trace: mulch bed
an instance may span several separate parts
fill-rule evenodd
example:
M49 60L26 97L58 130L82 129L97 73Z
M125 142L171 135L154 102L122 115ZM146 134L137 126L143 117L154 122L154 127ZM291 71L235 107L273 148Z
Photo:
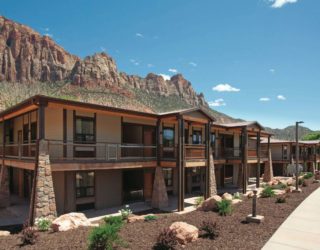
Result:
M276 198L264 198L258 199L258 214L265 216L265 221L261 224L246 224L244 221L246 216L251 212L252 204L251 200L245 198L244 202L235 205L232 215L223 217L214 212L205 212L195 211L184 215L170 214L158 214L158 219L154 221L144 222L144 221L127 224L121 229L120 235L124 241L128 244L128 249L152 249L160 232L163 228L168 227L175 221L183 221L199 228L203 220L211 220L217 223L219 235L216 239L212 240L199 238L198 240L185 246L183 249L261 249L263 246L282 223L297 206L311 193L320 186L317 184L312 184L312 180L308 180L309 185L303 188L303 193L290 193L286 203L279 204L275 203ZM23 247L23 249L87 249L87 239L91 228L81 228L67 232L49 233L40 233L36 245ZM18 235L13 235L0 238L0 249L20 249Z

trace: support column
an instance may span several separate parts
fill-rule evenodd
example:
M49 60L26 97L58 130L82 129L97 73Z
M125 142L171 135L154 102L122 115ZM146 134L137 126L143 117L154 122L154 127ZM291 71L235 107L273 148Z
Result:
M33 202L31 202L31 209L30 209L32 221L30 222L32 223L34 219L41 217L46 217L53 218L57 216L55 197L52 175L48 149L48 142L44 140L40 140L38 144L39 144L38 149L39 150L36 169L35 171L33 191Z
M8 172L9 170L7 166L5 166L5 142L6 138L5 134L5 122L3 119L2 128L3 133L2 148L3 153L2 156L2 160L0 172L0 208L2 208L10 206L10 198L9 179L9 174Z
M211 133L211 123L209 122L205 127L205 133L206 149L206 153L207 165L205 171L205 199L209 198L210 196L210 179L211 169L210 161L210 157L212 157L212 154L210 154L211 140L210 131ZM214 168L214 165L213 166ZM214 173L214 170L213 171Z
M259 129L259 132L257 134L257 162L258 160L257 165L257 170L256 183L256 187L259 188L260 186L260 176L261 162L260 164L261 158L261 143L260 141L261 137L261 133Z
M159 209L163 208L168 207L168 197L164 179L162 168L159 165L156 169L154 182L152 196L152 200L151 205L153 208L157 208Z
M209 153L209 192L208 196L211 197L217 194L217 185L216 181L215 170L214 159L211 147L210 146Z
M183 211L184 209L185 186L185 181L184 154L184 121L182 117L178 117L178 155L177 159L178 175L178 211Z
M263 179L264 182L268 182L272 180L273 178L273 173L272 158L272 154L270 146L270 135L268 138L268 160L265 164L264 174Z
M242 130L242 153L243 151L242 160L242 173L243 179L242 177L243 184L242 182L243 193L246 193L247 189L247 172L248 154L248 136L247 127L244 127Z

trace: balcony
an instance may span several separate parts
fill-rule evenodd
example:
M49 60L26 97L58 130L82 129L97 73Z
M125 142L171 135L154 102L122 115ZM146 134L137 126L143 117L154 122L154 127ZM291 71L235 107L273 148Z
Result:
M196 160L201 160L206 159L206 145L200 144L184 144L184 150L185 160L189 161ZM160 156L161 160L163 160L176 161L178 156L178 147L177 145L169 147L161 145L160 148Z
M32 143L28 143L18 144L10 143L5 145L5 150L3 150L3 145L0 145L0 155L3 156L3 151L5 151L5 158L13 159L26 160L34 160L36 155L37 145L36 141Z

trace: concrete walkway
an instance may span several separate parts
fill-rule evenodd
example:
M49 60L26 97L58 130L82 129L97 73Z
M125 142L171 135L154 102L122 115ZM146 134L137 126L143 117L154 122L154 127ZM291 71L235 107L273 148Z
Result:
M273 235L263 248L263 250L275 250L273 249L282 250L297 249L320 250L320 188L318 188L298 206L286 220L278 229Z

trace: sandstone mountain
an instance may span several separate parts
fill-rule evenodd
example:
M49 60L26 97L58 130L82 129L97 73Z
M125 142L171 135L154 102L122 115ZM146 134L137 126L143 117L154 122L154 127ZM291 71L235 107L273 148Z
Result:
M169 111L173 109L186 108L192 106L202 106L211 112L222 122L233 122L235 119L210 109L202 93L197 94L189 81L180 74L172 76L170 80L166 80L161 76L151 73L144 77L124 73L118 71L115 61L105 53L98 53L83 59L69 53L53 41L50 37L42 35L28 27L0 16L0 86L2 93L11 92L7 96L3 95L0 98L0 107L5 108L31 95L39 93L97 103L141 110L149 112L156 112Z

